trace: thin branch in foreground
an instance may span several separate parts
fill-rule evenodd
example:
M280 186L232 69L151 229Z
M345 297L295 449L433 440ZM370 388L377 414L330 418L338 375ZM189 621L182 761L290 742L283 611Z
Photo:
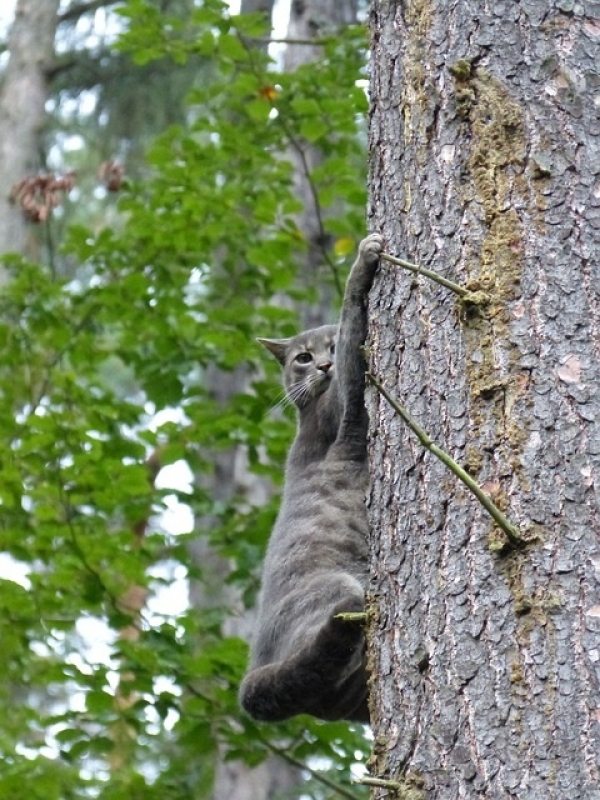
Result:
M390 255L384 252L380 256L380 258L394 264L402 267L414 273L423 275L428 278L449 289L460 296L465 301L477 305L483 305L489 302L489 297L482 291L474 292L454 282L447 279L435 272Z
M297 759L285 750L277 747L267 740L261 737L260 740L263 745L275 755L281 758L292 766L307 772L317 781L321 783L347 800L362 800L357 795L326 777L316 770L314 770L305 763Z
M353 783L380 788L387 788L394 792L400 791L403 785L397 781L366 776L366 777L356 779Z
M312 39L308 38L293 38L253 37L243 37L248 39L251 43L264 44L268 45L273 44L301 45L312 46L325 46L334 40L331 37L327 38Z
M395 780L368 776L357 779L352 783L360 784L386 790L386 795L401 800L423 800L424 796L422 789L422 782L419 778L412 777Z
M432 453L456 475L476 497L493 519L504 532L511 545L517 548L525 546L528 542L522 538L517 528L511 524L505 516L486 493L482 490L469 474L448 454L433 442L429 436L410 415L389 393L375 376L367 372L366 377L376 388L394 410L415 434L423 447Z
M318 228L318 239L314 239L314 244L320 251L324 262L331 272L336 291L340 298L344 296L344 289L337 266L331 257L325 245L327 238L322 208L317 188L314 182L304 147L291 130L285 119L281 114L277 114L276 119L288 141L290 148L295 151L299 159L303 175L307 182L309 192L313 202L313 208ZM238 32L238 38L248 54L250 67L260 84L264 84L264 74L260 73L255 64L252 47L249 43L249 39ZM272 108L276 109L275 103L269 99Z
M362 799L345 787L341 786L312 768L289 753L286 749L278 747L271 742L259 733L257 733L257 737L261 744L274 755L280 758L301 771L307 772L317 781L347 800L360 800ZM209 706L214 705L214 701L208 696L198 690L189 682L185 682L185 687L192 695L205 701Z
M84 2L72 6L61 13L59 13L58 22L62 22L74 20L78 20L83 15L100 9L107 6L112 6L117 4L117 0L89 0L89 2Z
M342 612L335 615L334 618L347 622L366 622L367 616L366 612Z

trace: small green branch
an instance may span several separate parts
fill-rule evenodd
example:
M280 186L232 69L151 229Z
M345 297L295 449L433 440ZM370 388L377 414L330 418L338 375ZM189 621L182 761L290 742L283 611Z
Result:
M259 737L262 744L275 755L281 758L292 766L300 770L308 772L313 778L339 795L347 800L361 800L357 795L326 777L318 771L313 769L303 762L297 759L285 750L274 745L269 741L261 737Z
M490 498L478 485L466 471L443 450L434 443L429 436L410 415L387 391L383 386L371 373L367 373L367 377L394 410L415 434L423 447L432 453L456 475L476 497L493 519L504 532L511 544L515 547L522 547L527 543L520 535L516 527L511 524L505 516Z
M473 292L458 284L443 277L437 273L427 269L390 255L384 252L379 257L414 273L423 275L428 278L449 289L460 296L465 301L477 305L481 305L489 302L488 296L481 292Z
M255 735L258 740L267 750L287 763L301 771L308 772L313 779L347 800L361 800L361 798L348 789L336 783L321 773L295 757L286 749L275 745L268 739L263 736L257 731ZM214 699L198 690L192 683L185 681L184 684L186 689L194 696L204 701L210 707L217 707Z
M388 789L394 792L399 792L402 788L402 784L397 781L366 776L361 778L356 779L352 782L358 784Z
M264 45L277 44L316 46L325 46L335 40L331 38L325 37L317 39L289 38L257 37L246 37L251 44L260 44Z
M387 790L389 796L399 798L399 800L425 800L425 796L422 788L422 781L416 777L409 777L398 780L394 780L367 776L355 780L354 783Z
M334 618L347 622L366 622L367 616L365 612L341 612L343 613L336 614Z

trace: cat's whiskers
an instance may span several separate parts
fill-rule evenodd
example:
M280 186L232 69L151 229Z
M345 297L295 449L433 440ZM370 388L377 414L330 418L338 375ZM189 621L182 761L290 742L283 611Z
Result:
M302 400L309 391L309 387L306 386L308 378L303 378L282 391L281 395L271 407L270 410L272 412L277 410L286 408L288 406L295 405L298 400Z
M309 376L308 380L309 384L309 390L311 395L315 396L325 391L329 386L330 381L325 381L322 373L317 373Z
M297 405L301 405L304 400L311 394L311 390L310 375L293 384L288 389L288 398L290 402Z
M290 400L299 406L303 405L305 400L316 396L321 392L317 391L322 385L323 377L320 373L314 373L306 376L303 380L293 384L288 391Z
M291 384L285 389L270 408L270 413L293 405L299 407L303 407L307 401L321 393L324 379L323 373L319 371L312 372Z
M292 404L292 400L288 395L288 391L284 388L277 396L274 403L270 408L269 411L272 412L285 408L287 406Z

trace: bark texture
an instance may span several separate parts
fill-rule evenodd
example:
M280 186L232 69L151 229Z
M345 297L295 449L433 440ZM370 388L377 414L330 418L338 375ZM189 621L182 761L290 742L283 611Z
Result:
M0 252L19 252L31 257L37 256L33 240L29 241L28 225L20 208L10 202L9 197L12 186L23 177L40 169L40 136L45 119L45 105L47 98L46 73L54 56L54 45L59 0L18 0L8 45L9 59L0 88L0 163L2 174L2 186L0 192Z
M373 592L372 636L374 776L406 782L413 798L493 798L597 800L600 796L600 423L600 3L407 0L403 2L372 2L372 84L370 208L371 229L383 232L389 251L490 296L487 306L467 306L447 289L384 262L371 301L371 370L445 450L466 468L524 534L536 540L522 551L501 551L502 537L471 493L416 440L375 389L370 392L372 483L371 493ZM389 788L374 789L376 798L389 797Z

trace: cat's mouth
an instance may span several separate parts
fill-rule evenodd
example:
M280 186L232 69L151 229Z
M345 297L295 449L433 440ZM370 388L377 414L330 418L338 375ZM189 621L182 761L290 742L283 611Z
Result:
M326 372L321 372L311 378L311 392L314 396L318 396L327 390L331 382L333 375L331 371Z

